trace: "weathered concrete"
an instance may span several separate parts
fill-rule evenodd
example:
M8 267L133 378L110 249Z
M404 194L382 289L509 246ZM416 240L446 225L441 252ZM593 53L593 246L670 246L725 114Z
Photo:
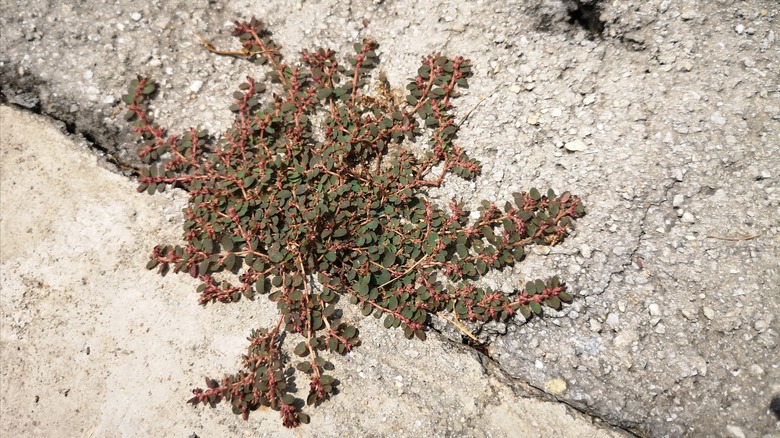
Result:
M225 22L257 16L264 20L290 60L301 49L327 45L342 52L365 36L379 41L382 67L393 87L402 88L423 55L437 51L471 58L476 69L470 90L457 102L462 115L473 109L458 135L465 150L483 163L483 175L474 183L453 179L431 197L445 201L456 195L473 208L482 198L500 202L532 186L582 194L589 215L578 221L576 234L548 254L535 253L511 271L489 274L482 282L508 290L529 279L558 273L578 296L572 305L526 324L521 320L487 327L478 335L491 342L490 354L517 385L525 382L611 423L649 436L771 436L779 432L778 419L768 410L771 398L780 394L778 353L780 229L780 84L780 8L774 0L584 1L537 0L497 2L323 1L210 2L203 0L155 3L124 0L85 4L37 1L4 3L0 24L0 93L9 101L51 114L85 135L122 162L135 163L118 100L135 74L153 75L163 86L153 105L159 121L176 132L195 124L218 134L229 124L229 94L248 73L262 79L265 71L240 61L205 52L193 32L206 36L221 47L235 46ZM233 368L249 323L235 324L234 342L224 348L224 364L209 364L167 387L169 403L177 403L201 376ZM165 279L176 306L193 306L185 277ZM576 4L598 5L603 34L587 24L577 24ZM159 235L127 266L142 266L149 246L176 237L177 206L170 213L169 234ZM362 348L354 353L385 363L398 357L389 350ZM395 337L375 328L369 319L360 327L383 345ZM397 366L399 371L426 367L414 358ZM211 360L195 353L181 355L182 360ZM398 343L400 350L433 346ZM170 366L168 359L150 361L150 366ZM150 277L146 295L160 288ZM445 334L457 341L461 334L444 327ZM114 255L120 240L104 249Z

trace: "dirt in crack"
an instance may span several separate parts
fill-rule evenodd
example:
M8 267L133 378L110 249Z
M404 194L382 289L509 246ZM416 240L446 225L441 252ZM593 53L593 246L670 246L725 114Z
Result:
M600 20L600 11L599 0L588 1L574 0L568 0L569 8L568 6L569 24L577 24L589 31L592 36L601 36L605 26L604 22Z

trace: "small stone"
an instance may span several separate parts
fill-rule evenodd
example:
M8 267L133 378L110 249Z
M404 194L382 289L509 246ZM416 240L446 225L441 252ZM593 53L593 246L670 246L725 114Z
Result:
M696 317L695 313L690 310L686 309L683 309L681 312L686 319L689 320L694 320L697 318Z
M509 91L516 94L520 93L521 89L522 88L516 85L513 85L509 87Z
M583 103L585 105L590 105L594 103L596 99L596 98L594 94L589 94L584 98Z
M193 81L192 81L189 87L191 91L195 93L199 92L201 88L203 85L203 81L197 80Z
M566 391L567 387L566 381L560 378L549 379L545 384L545 389L549 392L553 394L561 394Z
M617 313L609 313L606 319L606 324L612 327L616 327L619 325L620 319Z
M84 79L88 80L92 78L94 74L92 70L86 70L83 74Z
M681 14L681 18L686 21L694 19L696 16L695 12L694 12L690 10L686 10Z
M735 29L736 33L741 34L744 32L745 28L745 26L741 24L737 24L735 27Z
M140 21L142 18L142 14L137 12L135 12L130 15L130 16L133 21Z
M602 327L601 323L597 320L593 318L589 320L590 328L592 331L597 332L597 333L602 331Z
M587 145L581 140L574 140L565 144L565 149L569 151L574 152L584 151L588 149Z
M680 72L690 72L693 68L693 63L689 60L681 60L677 65L677 71Z
M721 126L726 124L726 120L724 116L723 116L721 112L717 111L717 112L713 113L711 117L711 121L716 124Z
M655 303L653 303L649 305L649 312L651 316L660 316L662 315L661 310L659 305Z
M579 250L580 254L585 258L590 259L592 255L592 249L587 245L582 245Z
M746 438L745 434L744 433L741 428L738 427L733 425L727 425L726 428L730 435L735 438Z
M660 325L657 325L654 331L658 334L665 334L665 326L662 324L658 324Z
M695 219L693 215L689 212L686 211L682 216L681 220L682 222L691 224L695 223Z
M742 61L745 67L750 68L752 68L756 66L756 61L751 58L744 58Z
M764 371L762 367L756 364L752 364L749 369L751 373L752 374L756 376L760 376L764 374Z
M527 118L527 123L531 125L538 125L541 117L541 114L539 113L535 113Z
M703 312L706 318L710 320L712 320L715 316L715 312L712 308L708 307L704 307L703 310Z
M684 201L684 197L682 194L678 194L674 196L672 204L673 204L673 207L678 208L682 206Z

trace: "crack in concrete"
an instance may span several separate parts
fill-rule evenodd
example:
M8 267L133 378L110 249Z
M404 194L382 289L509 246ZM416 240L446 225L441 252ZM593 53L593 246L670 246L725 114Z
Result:
M562 404L574 411L590 419L593 424L601 423L601 427L608 427L638 438L646 438L651 436L646 432L636 428L625 426L609 420L596 412L586 407L555 396L523 379L511 376L489 353L489 345L477 346L462 342L458 342L448 337L442 331L430 326L430 330L440 335L443 340L465 352L469 353L479 363L486 375L495 377L506 384L516 394L519 390L526 396L531 397L537 400ZM5 104L12 105L26 112L41 115L49 118L60 124L71 135L78 136L84 139L88 147L98 158L111 165L115 172L129 178L140 175L140 169L114 156L91 135L78 129L75 123L64 120L55 115L42 111L40 107L29 108L3 99ZM622 264L618 270L610 272L606 287L602 289L601 293L607 291L613 282L614 276L622 274L634 261L647 233L645 223L651 208L660 206L668 200L669 191L680 181L673 179L671 183L664 186L664 196L659 201L649 203L645 208L639 223L640 233L627 261Z
M28 113L44 116L61 125L68 134L84 139L87 146L98 158L103 160L117 173L126 177L135 176L140 176L140 168L137 167L115 156L92 135L88 131L79 130L76 123L60 118L55 114L43 111L39 105L33 107L29 107L13 102L6 98L4 94L0 93L0 104L4 104L13 106L18 109Z
M472 356L478 362L487 376L491 376L506 384L515 394L522 392L521 396L530 397L542 401L561 404L583 416L589 418L592 424L597 424L601 427L608 428L625 433L632 437L641 438L651 438L650 434L637 428L627 427L609 420L588 408L558 397L540 388L521 378L512 377L501 365L498 361L491 357L488 350L484 352L473 346L463 343L459 343L447 337L437 330L433 330L442 335L445 341L449 344Z
M609 277L605 286L598 295L605 293L610 288L615 276L623 274L632 263L636 263L642 270L641 262L637 262L637 255L647 235L646 224L647 217L651 208L655 207L660 208L668 199L670 191L680 182L674 177L671 182L665 185L663 189L664 194L662 198L655 202L650 202L644 207L642 215L639 221L639 234L636 239L636 243L630 253L627 261L621 264L618 269L610 272Z

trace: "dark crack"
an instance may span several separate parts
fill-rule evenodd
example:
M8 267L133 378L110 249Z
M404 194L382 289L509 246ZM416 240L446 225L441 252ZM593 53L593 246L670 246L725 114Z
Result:
M630 253L628 259L621 264L618 269L610 272L608 278L607 283L600 294L605 292L610 288L615 276L623 274L630 265L636 264L639 269L642 270L642 259L639 254L640 249L644 242L647 235L646 226L646 221L651 208L660 208L668 199L670 191L680 182L673 178L671 182L665 185L663 191L664 195L658 201L649 203L644 207L642 215L639 221L639 235L637 236L636 243Z
M99 142L90 132L78 129L76 122L58 116L54 113L44 111L36 95L30 92L23 92L10 95L6 89L0 89L0 104L11 105L23 111L34 114L45 116L62 126L68 134L84 139L87 146L98 158L103 160L114 171L127 177L140 175L140 169L134 165L118 158L110 152L110 149Z
M566 0L569 23L572 24L576 23L586 30L590 32L591 36L597 37L601 37L605 27L605 23L600 18L600 9L599 0Z
M476 346L466 342L457 342L443 335L446 342L473 357L481 366L485 374L496 378L510 388L517 396L530 397L543 401L562 404L579 415L589 418L592 423L600 427L627 434L628 436L640 438L648 438L652 436L647 432L637 428L627 427L603 417L596 412L586 407L555 396L523 379L513 377L506 372L498 361L489 354L489 344ZM439 330L433 330L440 334Z

